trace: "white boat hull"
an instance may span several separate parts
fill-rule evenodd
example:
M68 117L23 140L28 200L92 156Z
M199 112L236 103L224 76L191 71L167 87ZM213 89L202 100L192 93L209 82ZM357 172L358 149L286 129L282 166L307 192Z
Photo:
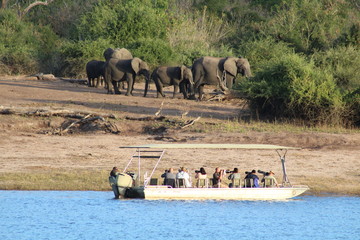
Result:
M145 187L144 191L145 199L154 200L162 200L160 199L169 200L229 200L278 200L289 199L297 196L303 193L309 189L307 186L295 187L273 188L166 188L163 186L148 186L150 187Z

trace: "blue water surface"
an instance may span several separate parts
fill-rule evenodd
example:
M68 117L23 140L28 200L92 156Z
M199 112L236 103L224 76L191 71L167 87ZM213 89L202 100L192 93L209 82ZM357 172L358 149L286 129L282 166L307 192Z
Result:
M360 197L300 197L293 200L283 201L160 201L138 200L114 200L112 192L66 191L0 191L0 240L9 240L82 239L90 240L103 239L111 240L117 239L280 239L360 239Z

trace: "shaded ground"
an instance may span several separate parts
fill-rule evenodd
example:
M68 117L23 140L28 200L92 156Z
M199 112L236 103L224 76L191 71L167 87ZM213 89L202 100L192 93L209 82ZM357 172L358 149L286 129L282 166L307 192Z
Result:
M46 116L0 115L0 173L49 172L56 170L72 171L91 170L109 170L115 165L122 168L132 154L134 150L118 149L119 146L136 144L159 143L174 141L193 143L254 143L273 144L300 147L303 149L287 153L287 166L290 180L294 183L310 185L312 192L328 192L346 194L360 194L360 134L337 134L306 132L295 133L286 131L266 132L252 131L248 124L238 125L239 129L230 131L226 130L231 120L248 115L244 102L234 99L221 102L209 101L199 102L172 98L156 99L153 85L147 98L142 97L144 87L143 83L136 84L133 98L122 95L108 95L103 88L90 88L84 85L58 79L44 80L21 77L0 77L0 109L8 108L33 110L38 109L58 110L62 109L104 115L112 115L116 118L105 118L111 123L116 125L120 134L107 133L101 129L94 131L90 128L70 134L56 135L48 133L58 128L67 120L62 116ZM161 172L164 168L186 166L193 175L194 170L204 166L210 174L217 165L228 170L237 167L243 172L253 169L274 170L279 181L281 171L277 153L272 151L198 150L173 150L166 156L159 167ZM129 118L155 117L155 114L162 106L161 114L169 121L145 121L129 120ZM186 121L195 119L201 117L197 122L186 128L180 129ZM171 96L172 88L168 88L167 96ZM187 112L186 116L180 117Z

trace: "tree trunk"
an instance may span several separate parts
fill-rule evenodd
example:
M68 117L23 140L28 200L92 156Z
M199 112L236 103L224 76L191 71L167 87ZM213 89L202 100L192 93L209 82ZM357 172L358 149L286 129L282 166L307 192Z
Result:
M6 9L7 5L7 1L9 0L2 0L1 9Z

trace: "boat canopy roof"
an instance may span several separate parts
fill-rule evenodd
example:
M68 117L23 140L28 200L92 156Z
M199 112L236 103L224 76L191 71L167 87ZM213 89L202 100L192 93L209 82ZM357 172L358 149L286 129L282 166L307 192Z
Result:
M245 149L266 150L283 150L296 149L300 149L300 148L275 145L263 144L146 144L144 145L120 146L122 147L119 148L133 148L154 149Z

